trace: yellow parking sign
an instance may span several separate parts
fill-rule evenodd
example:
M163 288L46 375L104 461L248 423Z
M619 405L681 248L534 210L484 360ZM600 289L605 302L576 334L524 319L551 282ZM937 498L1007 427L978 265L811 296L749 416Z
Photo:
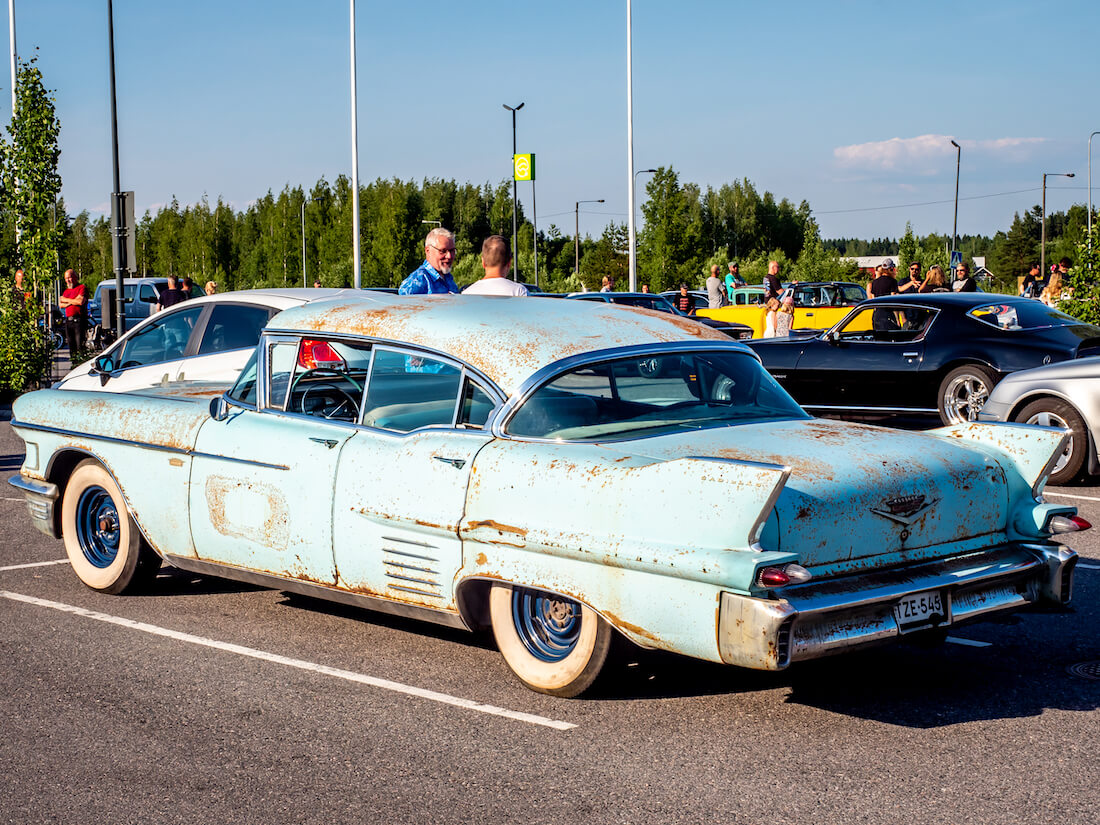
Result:
M513 155L514 173L514 181L535 181L535 153Z

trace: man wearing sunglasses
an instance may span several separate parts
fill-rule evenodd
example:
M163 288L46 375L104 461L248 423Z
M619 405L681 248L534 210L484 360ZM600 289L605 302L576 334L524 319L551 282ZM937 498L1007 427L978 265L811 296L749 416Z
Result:
M451 273L455 257L455 235L448 230L438 227L429 232L425 241L425 261L403 281L399 288L399 294L405 295L422 294L457 294L459 291Z

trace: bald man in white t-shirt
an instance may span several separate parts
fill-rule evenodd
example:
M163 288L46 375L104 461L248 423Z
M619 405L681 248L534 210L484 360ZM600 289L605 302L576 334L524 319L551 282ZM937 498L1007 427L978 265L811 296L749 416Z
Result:
M512 262L512 255L509 243L502 235L492 235L482 243L481 262L485 272L485 277L464 289L463 294L526 297L528 293L526 287L508 278Z

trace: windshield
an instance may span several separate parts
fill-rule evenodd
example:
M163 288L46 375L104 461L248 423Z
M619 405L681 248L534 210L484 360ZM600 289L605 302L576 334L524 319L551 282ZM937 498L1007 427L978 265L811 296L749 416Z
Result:
M520 406L506 427L508 435L571 440L618 440L686 430L697 430L743 423L808 417L751 355L732 351L707 351L624 358L581 367L564 373L542 386Z

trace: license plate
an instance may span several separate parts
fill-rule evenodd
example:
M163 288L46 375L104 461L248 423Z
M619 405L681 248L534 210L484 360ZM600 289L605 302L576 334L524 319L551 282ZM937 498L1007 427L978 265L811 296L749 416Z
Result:
M899 600L894 607L895 617L900 630L904 631L929 624L934 620L938 623L945 622L947 618L942 591L926 591L907 596Z

